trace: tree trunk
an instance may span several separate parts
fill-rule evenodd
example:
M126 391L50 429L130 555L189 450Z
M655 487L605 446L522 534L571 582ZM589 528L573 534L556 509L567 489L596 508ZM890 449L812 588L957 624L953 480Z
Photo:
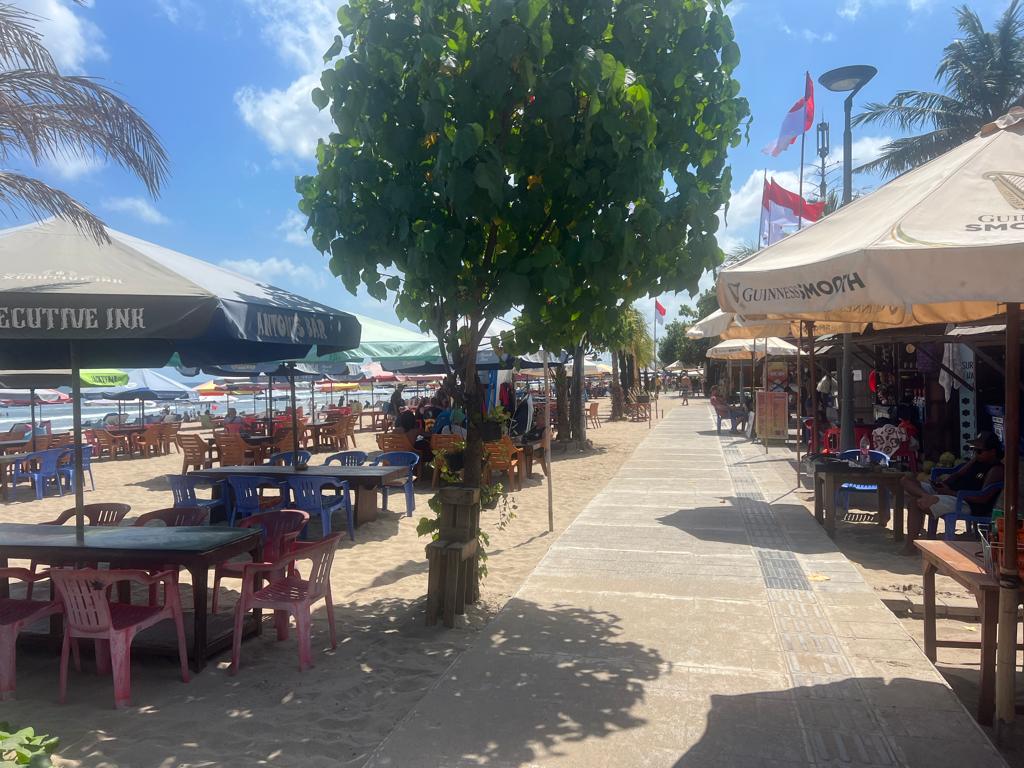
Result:
M557 412L557 433L558 439L564 441L570 439L570 431L568 397L568 381L564 365L556 367L555 376L556 406Z
M464 349L460 351L461 359L455 372L460 383L455 387L456 401L461 400L461 405L467 416L467 428L466 445L464 451L464 464L463 485L467 487L479 488L481 484L482 452L481 429L481 394L479 390L476 367L476 349Z
M570 425L572 440L576 442L581 449L586 439L586 418L583 393L584 383L584 349L582 343L574 349L573 376L571 390Z
M619 356L618 352L613 352L611 356L612 375L611 378L611 411L610 420L615 421L622 420L624 407L623 398L623 392L620 380L619 365Z

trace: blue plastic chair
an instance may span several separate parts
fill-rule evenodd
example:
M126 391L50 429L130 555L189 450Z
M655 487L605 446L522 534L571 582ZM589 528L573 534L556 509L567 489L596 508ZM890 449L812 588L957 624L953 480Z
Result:
M267 465L284 466L290 466L294 464L292 451L274 453L269 457L266 463ZM308 464L313 455L307 450L298 450L298 463L303 464Z
M212 514L213 510L225 506L225 498L202 499L197 497L196 488L201 483L207 483L186 475L167 475L166 478L170 486L174 502L173 507L178 508L200 508L205 509Z
M229 526L234 526L236 520L246 518L252 515L276 510L281 508L286 496L286 486L273 478L264 476L239 475L226 478L231 492L231 498L228 510L228 520ZM260 489L268 486L275 487L281 490L281 499L277 501L262 498L259 493Z
M367 453L363 451L354 450L350 450L333 454L327 457L323 463L325 466L336 462L342 466L362 466L365 462L367 458Z
M331 515L339 509L345 510L347 531L350 541L355 541L354 511L349 498L349 486L347 482L320 476L307 476L290 476L288 482L290 497L288 508L302 510L311 516L318 515L321 521L322 536L325 537L331 534ZM330 487L341 493L336 496L324 496L323 487ZM308 526L303 529L304 538Z
M12 487L16 488L17 484L23 480L34 484L36 499L39 500L43 498L46 485L51 481L56 485L59 495L63 496L62 476L59 472L59 465L63 457L70 453L70 449L63 447L34 452L30 454L15 464L12 471ZM38 465L36 469L27 469L34 464Z
M74 464L73 447L70 451L70 457L68 463L59 465L58 472L64 480L66 479L68 488L74 491ZM91 468L91 459L93 446L89 445L82 445L82 468L83 474L87 472L89 476L92 491L95 491L95 485Z
M877 484L863 483L843 483L837 488L834 501L836 510L842 509L844 513L849 513L849 498L851 493L877 493L878 489ZM889 466L890 457L884 452L876 450L869 450L869 460L871 464L885 467ZM853 449L840 452L838 458L845 461L856 460L860 457L860 449Z
M408 472L406 478L393 485L386 484L382 485L382 507L386 512L389 492L400 488L404 490L406 501L406 515L411 517L415 509L414 478L414 470L419 461L419 454L409 451L394 451L379 454L370 466L408 466Z
M943 516L944 528L943 540L954 540L958 520L966 523L967 532L972 533L979 528L988 529L991 524L991 515L975 515L964 512L964 505L974 501L981 501L998 496L1005 485L1002 481L985 486L979 490L960 490L956 496L956 504L954 512ZM941 476L955 472L959 468L935 467L930 474L930 479L934 484ZM937 535L939 518L929 515L929 536L934 539Z

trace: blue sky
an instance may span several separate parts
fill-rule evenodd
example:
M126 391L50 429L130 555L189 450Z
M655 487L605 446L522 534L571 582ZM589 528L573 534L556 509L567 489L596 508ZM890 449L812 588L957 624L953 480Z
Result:
M81 199L115 228L210 261L225 265L336 306L394 322L392 308L364 296L352 298L326 270L323 259L310 245L295 207L294 176L314 170L313 146L330 127L309 101L309 91L320 75L321 55L335 35L336 0L93 0L90 7L78 7L65 0L13 0L43 18L43 36L65 72L99 76L129 99L160 133L171 159L171 177L161 198L151 201L140 184L119 168L69 159L36 172ZM738 0L730 5L743 60L737 74L754 116L749 143L731 153L734 182L729 224L721 239L724 247L755 240L763 169L795 190L799 158L797 145L773 160L760 151L777 133L785 112L802 93L805 69L815 78L826 69L850 63L870 63L880 70L857 101L884 100L902 88L930 88L942 47L955 36L954 3L946 0ZM833 147L841 147L841 98L818 88L818 112L832 123ZM855 159L869 158L890 134L875 126L855 133ZM973 4L989 25L1007 5L1006 0L976 0ZM671 313L689 297L662 296ZM873 187L878 179L858 178L856 186ZM808 135L808 159L813 159L813 136Z

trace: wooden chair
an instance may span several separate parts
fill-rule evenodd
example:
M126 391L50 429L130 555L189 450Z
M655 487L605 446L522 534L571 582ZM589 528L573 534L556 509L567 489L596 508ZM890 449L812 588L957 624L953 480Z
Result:
M130 456L131 451L127 435L115 435L104 429L96 428L93 432L98 447L97 458L102 458L104 454L113 459L121 455Z
M509 484L507 490L511 491L516 490L519 474L521 454L520 450L513 445L507 436L501 440L485 443L483 447L485 459L484 478L489 484L491 476L494 471L507 473Z
M186 474L190 467L198 470L212 468L212 462L208 454L208 445L205 440L196 434L178 434L176 438L176 444L180 447L183 457L182 474Z
M431 450L434 454L432 484L432 488L436 489L439 485L441 474L445 467L445 458L447 454L454 451L454 446L464 441L461 436L452 434L435 434L431 436Z
M287 427L275 427L272 453L276 453L291 452L293 448L293 429L288 425Z
M588 421L590 426L594 428L600 428L601 424L598 413L599 405L597 402L590 402L588 410Z
M134 448L144 457L157 456L161 455L163 445L162 424L157 423L149 426L140 434L134 436Z
M215 433L215 441L219 458L220 466L249 466L254 465L256 461L251 449L239 435L229 433L219 434Z
M181 452L177 442L177 438L181 425L179 422L165 422L160 425L161 443L162 452L169 455L172 444L177 452Z
M377 444L381 451L387 452L400 451L410 451L414 449L410 444L408 439L404 434L392 432L379 433L375 436Z

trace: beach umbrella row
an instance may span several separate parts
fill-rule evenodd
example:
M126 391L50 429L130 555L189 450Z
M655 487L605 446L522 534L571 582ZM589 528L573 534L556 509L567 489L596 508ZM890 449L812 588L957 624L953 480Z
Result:
M871 323L877 328L977 321L1003 314L1006 322L1004 544L999 570L1000 581L996 713L1002 726L1013 721L1017 622L1020 576L1017 565L1017 518L1019 502L1020 375L1020 305L1024 300L1024 269L1020 269L1024 239L1024 109L1017 108L982 129L976 137L844 207L816 224L722 270L716 288L721 309L748 318Z

